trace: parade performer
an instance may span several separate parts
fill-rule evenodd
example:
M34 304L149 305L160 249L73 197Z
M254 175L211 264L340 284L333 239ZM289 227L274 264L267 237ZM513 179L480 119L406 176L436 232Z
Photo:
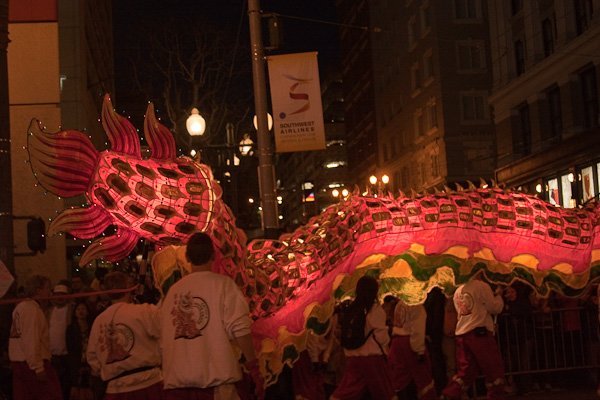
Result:
M158 323L158 310L156 306L148 304L131 304L131 292L123 293L111 294L113 304L98 316L93 324L87 349L87 362L95 373L99 373L101 377L107 384L105 399L110 400L126 399L131 400L162 400L162 388L161 357L159 347L160 327ZM133 285L126 273L116 271L105 275L104 284L106 290L127 289Z
M368 276L363 276L358 280L356 288L356 297L346 310L340 312L341 334L341 341L346 359L343 375L338 387L331 396L331 400L357 398L366 391L370 394L372 399L396 399L388 371L386 356L389 339L385 311L377 302L377 295L379 287L377 280ZM363 333L366 339L360 347L352 349L345 342L344 337L346 336L344 322L347 317L343 313L353 313L366 315L363 327Z
M487 399L504 399L504 364L494 336L494 322L492 316L498 314L502 311L504 303L499 291L495 295L488 284L478 279L479 275L475 277L465 284L458 287L453 297L458 316L455 334L456 336L457 372L450 382L443 391L443 399L459 400L463 391L471 385L480 373L484 374L486 379Z
M169 288L161 305L160 314L165 396L166 400L193 399L237 399L235 383L243 378L238 359L231 342L235 344L241 349L248 369L255 383L257 393L261 398L263 386L250 332L252 322L246 300L233 280L226 276L212 272L211 267L213 263L213 244L211 238L204 233L196 233L191 236L187 245L185 254L193 272L183 277Z
M409 306L400 299L395 306L389 358L392 380L394 388L397 392L405 389L411 381L414 381L418 391L418 399L431 400L436 399L434 382L432 378L430 359L426 349L425 340L425 334L427 314L423 305Z
M46 301L41 300L37 301L29 297L49 297L51 293L51 283L48 277L33 274L27 281L25 287L28 298L18 304L14 309L9 342L9 357L13 374L13 400L55 400L62 399L61 389L58 376L50 361L51 357L48 322L41 306L46 306Z

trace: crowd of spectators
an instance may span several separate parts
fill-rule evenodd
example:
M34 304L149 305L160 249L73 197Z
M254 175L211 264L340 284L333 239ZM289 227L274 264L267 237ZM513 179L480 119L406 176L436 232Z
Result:
M465 333L456 331L460 315L452 298L448 298L439 288L433 288L423 306L408 306L397 298L388 295L380 306L385 319L387 340L378 334L376 343L367 350L350 351L340 346L338 313L334 313L324 336L309 332L306 351L299 354L297 362L282 373L279 383L267 389L265 398L286 399L299 394L309 399L345 398L345 390L354 390L360 376L374 381L378 374L364 372L388 370L391 387L398 399L437 399L460 373L460 358L457 365L457 339ZM562 296L553 292L541 297L529 285L516 281L509 285L497 288L496 292L503 302L502 312L495 316L492 337L499 349L504 374L503 395L518 396L531 392L564 390L575 384L591 387L598 384L599 341L598 336L598 297L595 287L587 291L587 295L576 298ZM52 365L56 371L64 399L103 399L107 384L98 376L93 374L86 360L86 347L94 319L111 305L110 297L92 293L104 289L103 280L108 270L99 267L91 279L75 273L69 280L62 280L52 287L54 298L42 308L48 321ZM7 349L13 304L0 306L0 399L11 397L10 370ZM134 303L157 304L160 293L154 288L151 273L140 277L135 262L124 262L120 269L141 284L134 293ZM464 388L463 398L479 395L487 391L481 378ZM23 287L12 292L23 298L30 293ZM82 294L81 298L64 299L60 296ZM380 355L385 355L386 367L379 365ZM369 322L378 326L379 317L372 316ZM366 357L375 357L365 364ZM385 385L378 379L378 386ZM368 391L362 387L358 391Z

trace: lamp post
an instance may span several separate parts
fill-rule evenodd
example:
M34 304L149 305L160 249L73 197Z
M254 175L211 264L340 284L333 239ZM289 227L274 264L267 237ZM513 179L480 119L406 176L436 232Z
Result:
M340 201L345 199L348 197L349 193L349 191L345 188L344 187L341 191L337 189L333 189L332 192L331 191L333 197Z
M275 239L278 235L279 225L276 199L275 174L273 159L273 145L268 134L267 107L267 99L265 75L265 66L264 51L262 42L260 0L248 0L248 10L252 64L253 85L255 108L257 119L258 170L259 186L262 208L262 223L265 237Z
M388 175L384 174L379 179L376 175L371 175L369 178L370 188L372 189L376 189L377 192L381 192L385 190L386 189L390 179ZM377 193L375 193L376 197Z
M186 121L186 128L189 134L189 147L192 147L192 142L194 137L203 135L205 131L206 127L206 122L203 117L199 114L199 110L194 107L191 112ZM195 150L191 149L190 155L194 158L197 155ZM195 154L191 154L192 151Z

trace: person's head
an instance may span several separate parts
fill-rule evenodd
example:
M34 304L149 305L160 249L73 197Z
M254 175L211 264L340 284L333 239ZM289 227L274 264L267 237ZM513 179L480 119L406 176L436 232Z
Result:
M366 310L368 310L372 307L376 300L379 287L378 281L374 278L370 276L365 275L358 280L356 288L356 296L354 302L355 304L359 305Z
M79 275L73 275L71 279L71 288L73 293L77 293L83 290L84 286L83 278Z
M105 290L125 289L130 288L133 284L129 276L123 272L119 271L114 271L109 273L104 277L104 281L103 285ZM130 296L130 292L123 293L112 293L108 294L109 298L114 301L129 298Z
M205 232L197 232L190 237L187 243L185 255L188 261L194 266L198 266L206 264L212 260L214 253L212 239Z
M61 281L56 285L54 287L52 293L53 291L53 296L55 296L59 297L66 294L69 294L70 290L65 281ZM68 300L63 298L54 298L53 297L52 302L56 307L61 308L65 306L67 304Z
M49 278L45 276L41 275L32 275L26 280L25 287L25 295L29 297L39 296L44 297L49 297L51 294L51 282Z
M91 318L91 313L89 305L84 301L80 301L75 304L75 306L73 310L72 320L74 321L79 320L88 320L88 322Z

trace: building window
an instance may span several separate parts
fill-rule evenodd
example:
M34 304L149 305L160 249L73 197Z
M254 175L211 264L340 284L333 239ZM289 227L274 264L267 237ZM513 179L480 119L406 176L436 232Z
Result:
M437 118L437 107L435 98L432 98L427 104L427 130L428 132L438 127Z
M590 26L593 15L593 0L574 0L575 15L575 19L577 34L579 35L588 30Z
M550 126L549 131L544 130L542 133L542 138L543 140L555 138L560 137L562 133L563 127L562 115L561 96L559 87L555 85L547 91L548 111Z
M573 178L573 174L567 175L561 175L562 203L564 208L574 208L576 205L576 200L573 196L571 182Z
M555 31L553 22L548 17L542 21L542 31L544 51L544 55L547 57L554 53L555 35Z
M424 54L423 59L423 72L424 84L426 85L433 80L433 61L432 50L429 50Z
M486 95L482 93L463 93L460 95L461 107L461 123L472 123L474 122L478 123L487 122L487 116L485 104L486 104Z
M412 65L411 70L411 88L413 92L417 91L421 86L420 76L419 65L420 64L416 63Z
M581 84L581 88L583 116L583 127L587 129L597 127L599 116L598 114L599 110L597 86L595 66L591 65L580 73L579 77Z
M596 191L594 185L595 180L594 179L594 172L592 166L585 167L581 170L582 184L582 197L583 203L590 199L595 197Z
M439 156L436 154L435 154L431 156L431 169L432 177L434 177L434 178L439 176Z
M485 67L485 50L483 41L463 41L457 42L458 68L459 72L479 71Z
M416 45L417 31L417 26L415 17L413 17L409 19L408 24L408 41L409 49L411 49Z
M417 109L414 115L414 128L416 136L421 136L426 132L425 121L425 117L422 109Z
M531 134L530 113L528 103L523 103L516 108L517 120L516 128L513 133L513 152L522 155L527 155L531 153Z
M560 206L560 195L558 182L558 178L548 179L547 183L548 195L548 199L549 203L556 206Z
M480 18L480 0L454 0L454 4L455 18L460 20L461 19L476 19Z
M427 1L427 3L423 4L420 9L421 29L421 37L423 37L430 31L431 25L431 9L428 3Z
M525 51L524 44L522 40L517 40L514 44L515 60L516 71L517 77L525 72Z

